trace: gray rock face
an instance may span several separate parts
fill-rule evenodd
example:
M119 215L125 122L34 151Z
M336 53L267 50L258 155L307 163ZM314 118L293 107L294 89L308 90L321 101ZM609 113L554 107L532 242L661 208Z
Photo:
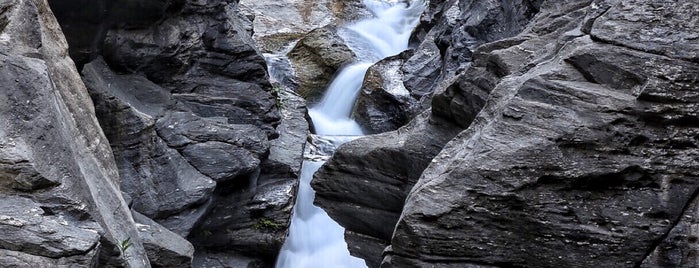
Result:
M101 258L119 251L106 245L131 237L133 244L125 254L128 258L112 259L127 267L149 267L149 263L126 204L119 191L119 178L110 147L96 120L93 106L73 62L68 56L68 45L46 1L40 0L13 0L0 2L0 108L0 227L2 235L0 246L0 265L5 267L33 265L38 267L65 266L96 266Z
M623 3L576 1L563 3L544 2L542 11L519 37L484 47L483 58L497 65L489 70L507 70L494 80L491 71L484 79L496 84L483 108L468 129L449 142L426 170L409 195L391 241L392 248L382 263L385 267L454 266L483 265L525 267L633 267L642 265L675 267L691 261L691 244L670 258L658 257L667 252L658 245L678 245L669 239L680 238L692 221L686 209L691 208L699 185L696 172L696 111L697 65L680 52L657 54L652 49L639 49L635 46L659 46L667 42L663 28L672 27L680 37L692 35L681 25L698 25L683 10L698 7L693 3L688 6L670 1L659 2L637 1ZM626 35L618 40L612 37L620 23L627 29L651 29L643 35ZM639 18L646 16L656 17L668 13L678 17L655 24ZM478 87L466 86L451 91L455 93ZM613 7L599 14L596 9L605 5ZM682 37L674 40L681 52ZM586 33L585 25L590 25L592 36ZM623 17L615 10L624 8ZM618 25L609 28L610 20Z
M84 80L95 103L97 113L104 130L111 143L122 180L121 184L124 191L133 198L133 208L149 217L160 219L181 213L189 214L187 210L207 201L216 185L212 179L202 174L184 157L175 149L169 147L167 142L158 136L155 125L158 117L165 112L166 107L172 102L167 91L143 77L136 75L118 75L112 72L101 59L85 65L83 70ZM189 231L185 225L177 229L186 229L179 234L186 236Z
M365 259L370 267L376 267L380 263L382 250L388 243L408 192L430 160L439 152L444 144L456 135L460 129L451 123L437 118L431 118L428 110L400 130L365 137L343 144L331 159L316 173L312 182L312 186L316 192L315 204L321 206L335 220L344 226L347 230L346 234L352 253ZM353 244L354 241L363 241L358 244ZM381 247L381 251L373 251Z
M316 102L321 98L328 84L337 70L344 65L349 63L354 60L356 56L337 33L337 29L331 25L326 27L315 29L304 36L288 54L296 73L299 84L299 86L296 92L310 102Z
M194 248L187 240L172 232L145 216L137 212L133 212L134 220L136 221L140 239L142 240L150 262L153 266L160 267L192 267L192 263Z

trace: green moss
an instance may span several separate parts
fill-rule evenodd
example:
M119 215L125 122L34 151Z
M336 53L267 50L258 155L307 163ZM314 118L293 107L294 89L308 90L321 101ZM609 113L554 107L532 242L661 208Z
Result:
M253 229L263 231L274 231L282 229L282 225L270 219L266 218L261 218L253 225Z

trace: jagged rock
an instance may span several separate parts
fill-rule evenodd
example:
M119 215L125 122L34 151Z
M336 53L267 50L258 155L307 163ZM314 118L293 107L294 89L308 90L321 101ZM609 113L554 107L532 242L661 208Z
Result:
M326 26L326 27L315 29L304 36L288 54L296 73L299 83L299 87L296 92L310 102L317 102L322 95L326 87L337 70L344 65L353 61L356 56L339 35L336 28L332 26Z
M411 53L402 53L396 56L386 58L371 66L366 73L362 87L353 111L352 116L363 129L366 133L380 133L395 130L409 122L420 110L419 99L415 99L403 84L403 73L401 67Z
M100 59L85 65L83 72L83 78L94 101L97 114L105 132L110 141L122 180L122 189L133 198L133 208L149 217L164 218L184 211L191 207L204 203L211 195L216 184L197 170L176 150L171 148L159 137L155 127L156 119L166 111L166 107L172 103L168 92L141 76L137 75L116 75Z
M360 249L351 253L365 259L370 267L377 267L381 260L381 253L369 249L384 248L388 243L408 192L430 160L439 152L444 144L456 135L461 128L438 118L431 118L428 110L409 124L396 131L365 137L343 144L331 159L316 173L312 182L312 186L316 192L315 204L320 206L335 220L347 229L348 243L367 240L359 238L363 235L375 238L362 245L350 244L350 249ZM379 241L383 244L376 245Z
M93 106L73 62L68 56L68 46L46 0L9 0L0 2L0 82L0 152L3 174L0 178L2 217L2 266L30 264L40 266L90 266L99 264L97 255L107 256L116 250L105 245L102 241L116 242L127 237L134 237L132 246L127 253L129 258L119 260L120 264L132 267L149 267L145 252L136 232L133 220L119 191L117 170L109 145L96 120ZM20 185L21 193L7 186L8 173L20 176L8 176Z
M666 25L684 25L693 23L684 10L698 7L693 3L688 6L671 1L637 1L607 4L613 8L597 17L589 16L603 1L571 1L564 3L550 1L541 6L541 12L518 38L497 43L498 48L488 48L483 57L505 73L493 80L492 73L486 74L485 80L497 82L485 105L468 129L449 142L426 170L409 195L391 241L392 248L382 263L385 267L448 266L484 265L526 267L638 267L658 245L674 227L678 235L683 227L676 225L698 190L697 171L696 113L699 106L696 96L698 64L684 60L687 54L676 52L658 55L651 49L635 50L635 46L615 45L630 42L647 46L664 45ZM599 34L612 18L618 18L617 8L623 8L625 18L679 14L674 18L655 24L644 19L625 21L630 29L648 29L644 35L625 35L618 40L595 38L584 33L585 19L592 19L592 33L600 25ZM689 36L692 32L674 26L678 36ZM683 42L680 38L673 41L681 52ZM682 256L671 260L680 266Z
M134 219L137 224L136 226L139 232L139 236L143 243L150 262L153 266L162 267L192 267L192 262L194 251L194 247L184 238L168 230L151 219L137 212L133 212Z

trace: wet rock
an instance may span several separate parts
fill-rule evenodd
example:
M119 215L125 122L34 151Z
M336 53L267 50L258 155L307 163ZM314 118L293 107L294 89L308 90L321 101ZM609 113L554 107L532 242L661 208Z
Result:
M0 63L0 108L0 161L3 170L0 179L2 227L2 266L30 264L40 266L62 265L67 266L90 266L99 264L98 255L108 255L115 250L106 246L101 241L115 241L128 237L136 237L128 252L129 258L119 260L121 264L133 267L148 267L148 261L127 207L118 189L118 173L109 145L96 120L93 105L72 60L68 56L68 45L46 1L40 0L13 0L0 2Z
M336 28L332 26L327 26L312 31L305 35L288 54L296 73L299 83L299 87L296 92L310 102L317 102L322 95L324 90L337 70L344 65L349 63L354 60L355 55L338 34Z
M403 73L400 67L405 63L404 59L409 57L410 53L403 53L396 56L390 57L380 61L369 68L365 76L359 96L356 102L352 115L353 119L362 126L363 130L368 133L380 133L395 130L406 124L420 111L418 103L419 99L415 99L403 84Z
M672 58L617 45L630 38L640 45L656 36L625 37L607 44L585 34L580 28L589 12L595 11L589 0L562 3L545 2L541 7L542 11L519 38L495 43L499 48L484 48L484 58L503 73L486 73L485 80L496 84L485 105L468 129L449 142L423 174L409 195L391 241L392 249L383 261L385 267L473 265L532 267L633 267L667 261L673 265L682 265L684 251L675 251L676 257L658 259L658 255L648 256L668 234L679 235L691 219L679 220L695 198L699 183L693 167L697 165L695 121L697 104L691 89L696 87L698 65L678 53ZM618 7L631 5L638 8L626 9L631 17L647 11L657 16L666 12L683 14L676 3L653 3L658 8L653 11L644 8L647 0L611 5ZM652 24L639 20L629 28L656 29L657 40L662 40L664 23ZM603 23L619 15L614 12L606 12L592 24Z
M153 266L164 267L192 267L192 263L194 248L188 241L145 216L137 212L133 212L134 219L137 224L136 226L139 232L139 236L143 242L146 251L148 255L149 260Z
M365 137L343 144L331 159L316 173L312 182L312 186L316 192L315 204L320 206L335 220L347 229L348 242L353 253L365 259L370 266L377 267L381 260L381 252L370 252L365 248L374 249L387 245L401 211L405 198L423 170L440 150L444 144L457 134L460 129L451 123L435 118L431 118L428 110L409 124L396 131ZM357 240L360 244L351 244Z

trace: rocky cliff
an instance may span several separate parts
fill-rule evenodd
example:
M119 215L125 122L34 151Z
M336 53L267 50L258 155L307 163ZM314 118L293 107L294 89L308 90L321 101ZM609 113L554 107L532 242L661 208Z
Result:
M3 70L3 100L2 155L3 233L9 234L0 245L5 265L39 264L43 267L52 265L162 267L215 266L219 263L270 267L286 236L308 124L304 121L305 103L297 97L281 95L273 90L268 78L265 61L253 42L251 21L238 8L237 1L13 1L2 1Z
M371 66L352 116L372 135L343 144L313 179L317 203L345 228L350 251L376 267L696 267L699 178L699 39L696 1L602 0L551 1L547 0L430 0L412 37L412 49ZM0 267L271 267L286 236L307 135L306 102L318 97L334 71L356 58L334 25L367 16L360 1L319 1L151 0L0 0ZM269 76L263 52L289 55L290 60Z
M696 236L690 229L694 226L697 188L697 92L699 85L696 29L699 25L695 12L699 7L696 2L654 1L596 1L555 2L433 1L414 37L421 42L416 54L431 46L439 52L416 66L412 60L402 64L404 88L430 89L427 83L412 84L432 75L431 111L398 131L360 139L341 147L313 181L319 197L315 202L327 209L328 213L348 228L347 236L355 254L371 260L371 266L398 267L695 267ZM440 130L463 129L434 155L419 155L410 150L383 156L367 163L365 152L384 151L395 146L380 142L388 134L393 142L413 137L416 124L428 118L449 120L451 124L434 126ZM492 17L483 12L467 15L479 7L505 13ZM469 37L476 37L482 42L468 43ZM414 147L417 142L405 143L402 148ZM411 170L422 163L426 169ZM478 18L484 23L474 25ZM501 27L486 28L504 23Z

